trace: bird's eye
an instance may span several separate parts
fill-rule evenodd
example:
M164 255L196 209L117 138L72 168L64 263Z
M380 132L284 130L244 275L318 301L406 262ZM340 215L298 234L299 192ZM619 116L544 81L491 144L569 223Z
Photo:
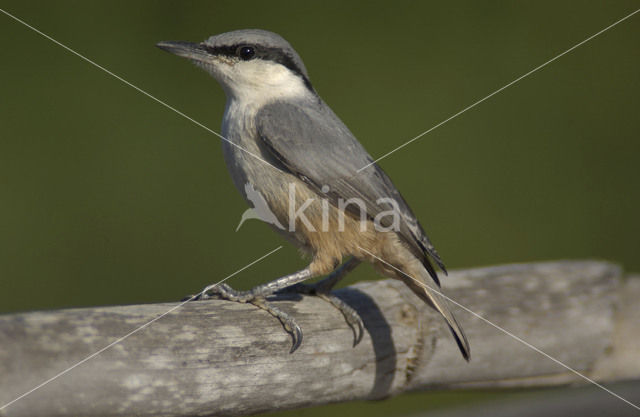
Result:
M251 59L254 58L255 54L255 50L253 47L249 46L240 46L237 50L236 52L237 56L246 61Z

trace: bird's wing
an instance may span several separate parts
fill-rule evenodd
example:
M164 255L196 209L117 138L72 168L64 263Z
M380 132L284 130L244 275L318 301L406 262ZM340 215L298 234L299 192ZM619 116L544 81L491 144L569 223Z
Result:
M391 202L379 202L379 199L394 199L401 219L399 234L423 263L435 282L439 284L436 272L427 258L427 253L446 274L445 267L409 206L383 170L375 163L358 174L358 170L374 161L348 129L323 101L317 101L313 103L305 102L301 104L294 103L274 102L263 107L257 114L256 125L259 136L268 151L287 169L336 206L339 198L346 200L353 198L360 199L366 206L368 218L373 219L381 212L388 213L395 208ZM390 216L383 216L382 226L389 227L391 222ZM328 194L322 192L322 186L329 186ZM346 209L358 210L354 205L348 205Z

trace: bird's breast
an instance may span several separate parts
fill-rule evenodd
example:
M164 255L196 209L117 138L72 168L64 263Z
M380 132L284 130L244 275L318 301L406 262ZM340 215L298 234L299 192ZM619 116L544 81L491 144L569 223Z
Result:
M257 112L252 109L251 106L242 106L232 102L227 104L223 119L221 132L224 138L222 145L223 154L227 167L236 186L244 196L244 187L247 182L253 182L264 171L263 162L257 158L262 158L255 125L255 116Z
M285 214L288 203L288 184L295 183L306 188L304 184L293 175L275 167L276 161L261 145L256 128L255 117L258 111L250 106L242 106L231 102L227 106L223 120L222 129L222 135L226 138L222 142L223 155L229 172L236 187L246 200L251 203L246 192L248 186L256 190L266 201L271 210L281 222L286 223L288 219Z

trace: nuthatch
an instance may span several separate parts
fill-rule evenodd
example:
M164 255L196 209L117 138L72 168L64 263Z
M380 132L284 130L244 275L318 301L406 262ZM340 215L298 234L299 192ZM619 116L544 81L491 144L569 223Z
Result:
M213 36L201 43L177 42L160 42L157 47L190 60L213 76L222 86L227 98L222 127L224 157L236 187L247 197L247 189L259 193L273 217L272 226L294 244L311 255L312 260L308 267L247 291L237 291L225 284L206 287L201 298L214 297L254 304L278 318L293 338L292 353L301 343L302 331L291 316L266 301L266 297L290 287L305 288L300 283L310 278L331 274L313 288L313 292L330 302L341 311L354 331L356 345L362 337L363 324L357 312L329 291L336 283L362 261L368 261L385 276L401 280L419 297L436 309L445 319L464 357L468 360L470 351L466 337L440 294L428 285L431 280L440 285L432 261L446 274L442 261L409 206L389 178L313 88L302 60L288 42L277 34L261 30L240 30ZM349 259L338 269L344 258Z

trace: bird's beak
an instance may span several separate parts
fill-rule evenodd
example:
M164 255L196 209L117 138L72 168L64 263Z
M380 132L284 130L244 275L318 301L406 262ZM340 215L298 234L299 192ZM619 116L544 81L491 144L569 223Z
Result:
M181 57L197 61L204 61L211 57L206 48L202 44L179 41L161 41L155 45L161 49Z

